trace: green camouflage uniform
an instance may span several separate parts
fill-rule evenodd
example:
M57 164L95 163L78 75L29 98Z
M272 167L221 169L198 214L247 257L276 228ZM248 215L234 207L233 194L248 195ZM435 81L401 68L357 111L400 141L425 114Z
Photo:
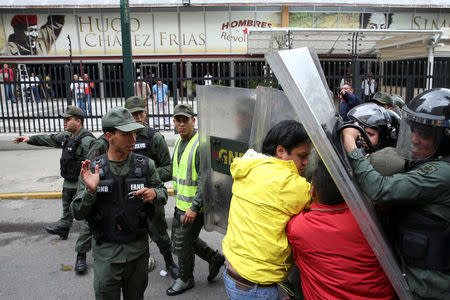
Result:
M204 218L202 210L203 206L200 175L200 157L198 148L197 147L195 158L195 165L198 175L198 185L195 196L192 202L190 209L198 214L197 215L193 224L189 226L183 226L182 222L185 212L175 207L174 217L172 225L172 246L174 254L178 256L178 264L180 272L178 277L185 282L193 278L193 272L195 264L195 254L210 264L212 261L212 257L217 253L212 249L201 239L199 237L200 232L204 224ZM186 141L180 140L178 152L173 154L179 157L180 159L190 140L195 136L195 131L191 137L192 138Z
M148 235L144 235L131 243L121 244L108 242L96 243L94 237L94 244L92 242L94 262L94 286L96 299L120 300L120 290L122 289L123 299L143 299L143 295L148 282L147 266L149 254L148 239ZM70 208L73 215L77 220L85 219L89 214L94 204L97 195L88 193L84 183L81 179L78 189ZM149 159L149 174L146 180L155 191L157 195L152 204L163 206L167 200L167 191L163 184L160 180L153 161ZM130 170L130 154L127 159L121 162L108 162L112 173L121 176L126 175ZM125 276L126 280L122 280Z
M77 181L70 181L64 178L63 189L62 204L63 210L63 214L60 221L62 227L70 228L73 222L73 218L69 211L69 207L73 197L75 195L77 187ZM58 148L62 148L62 143L66 136L71 136L71 133L67 131L48 135L40 135L30 136L30 140L27 143L31 145L53 147ZM95 142L95 138L89 136L85 136L82 140L75 153L77 157L84 159L88 158L89 153L91 145ZM72 139L75 139L88 130L82 128Z
M372 166L362 153L360 149L355 149L348 154L358 184L367 196L372 200L380 203L391 204L394 208L404 211L420 207L421 212L427 213L429 215L438 217L450 223L450 163L442 160L437 160L425 161L411 170L407 172L395 174L391 176L383 176L374 170ZM417 299L446 299L449 297L450 285L450 272L439 271L415 267L404 264L404 271L406 275L406 279L412 291Z
M166 182L172 179L172 164L169 150L163 135L159 132L155 132L152 137L151 148L146 156L154 160L159 177L162 182ZM154 205L155 210L152 220L152 229L150 233L150 237L157 245L162 255L170 254L171 250L171 240L167 233L168 226L166 221L165 214L164 205L158 205ZM79 237L76 244L75 251L78 253L87 253L90 249L90 243L86 243L85 241L90 240L91 232L88 224L85 220L82 225ZM89 157L95 157L107 152L108 144L103 138L99 138L91 147ZM147 126L136 134L138 136L148 136L148 128Z

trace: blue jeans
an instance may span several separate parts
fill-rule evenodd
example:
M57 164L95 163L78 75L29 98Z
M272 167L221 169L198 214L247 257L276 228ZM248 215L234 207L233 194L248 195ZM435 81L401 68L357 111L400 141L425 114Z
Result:
M86 109L88 113L88 115L92 115L91 104L91 96L93 95L89 94L86 94L86 99L85 97L86 103L85 102L86 106Z
M31 87L32 91L34 95L35 100L36 102L40 102L40 94L39 87Z
M78 107L80 107L83 112L83 113L86 117L86 115L85 100L84 95L78 95L77 98L77 103Z
M277 286L272 287L268 288L259 288L257 283L253 288L249 288L248 290L237 287L236 282L232 278L228 276L227 271L227 265L226 263L222 271L223 279L227 293L228 297L232 300L247 300L260 299L275 300L279 300L279 294Z
M14 94L14 85L13 83L5 82L5 86L6 98L8 101L11 97L12 102L16 102L16 100Z

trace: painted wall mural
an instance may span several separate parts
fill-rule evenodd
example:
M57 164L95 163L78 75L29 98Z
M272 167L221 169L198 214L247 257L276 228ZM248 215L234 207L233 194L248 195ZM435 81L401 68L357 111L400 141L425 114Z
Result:
M155 13L132 13L130 20L133 55L194 54L246 54L247 36L249 28L270 28L281 27L281 12L251 11L247 12L209 11L208 12L172 13L167 12ZM120 55L122 46L120 17L118 13L88 13L65 15L23 15L5 14L0 16L0 56L18 55L69 56L69 36L73 55L97 55L101 56ZM290 12L290 27L313 28L335 28L402 29L411 29L415 30L436 29L443 27L450 27L450 14L414 13L388 13L378 12L374 13L328 12Z

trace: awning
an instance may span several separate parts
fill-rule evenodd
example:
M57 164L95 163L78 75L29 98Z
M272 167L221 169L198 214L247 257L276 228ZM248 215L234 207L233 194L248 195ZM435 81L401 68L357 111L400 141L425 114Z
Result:
M387 58L382 52L390 53L390 56L395 55L395 49L406 49L413 44L416 51L411 52L411 57L425 56L429 56L429 48L438 45L440 37L444 34L441 30L380 30L358 29L321 29L287 28L253 29L249 29L247 40L247 50L248 54L263 54L274 51L304 47L310 47L314 48L318 55L331 56L343 56L347 55L370 56L383 58ZM409 55L402 50L402 57Z

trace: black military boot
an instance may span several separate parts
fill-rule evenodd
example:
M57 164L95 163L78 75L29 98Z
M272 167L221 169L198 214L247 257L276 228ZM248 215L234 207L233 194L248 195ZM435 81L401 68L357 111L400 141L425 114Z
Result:
M171 253L163 255L165 262L165 264L166 268L170 275L173 279L177 279L179 274L179 269L177 265L176 265L174 261Z
M221 254L216 251L214 255L211 257L211 261L209 263L209 274L207 278L208 282L212 282L215 278L216 277L225 261L225 257Z
M75 271L79 274L83 273L85 272L87 268L86 259L86 253L78 253L77 255L75 267Z
M47 233L55 235L58 235L62 238L60 239L66 240L68 237L69 232L69 228L58 225L59 226L46 226L45 229Z

